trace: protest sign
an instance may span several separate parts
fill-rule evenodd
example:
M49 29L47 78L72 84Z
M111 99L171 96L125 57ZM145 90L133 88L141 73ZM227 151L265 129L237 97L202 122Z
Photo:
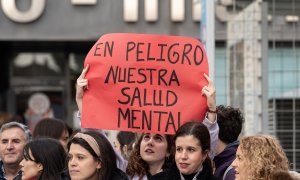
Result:
M202 45L199 40L188 37L159 35L115 33L103 35L93 46L86 57L85 64L89 64L89 70L85 77L89 83L89 88L85 93L83 98L82 127L87 128L95 128L158 133L169 134L174 134L177 129L184 123L191 120L203 120L207 108L206 97L202 96L201 91L202 87L208 84L203 75L204 73L208 74L208 64L206 54Z

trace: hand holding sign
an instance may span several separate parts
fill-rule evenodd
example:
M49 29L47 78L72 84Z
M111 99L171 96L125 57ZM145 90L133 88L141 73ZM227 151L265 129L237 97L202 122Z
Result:
M76 100L78 108L80 113L82 113L82 101L84 93L85 90L88 89L88 81L89 80L85 79L85 76L89 68L89 64L87 64L85 68L83 70L81 74L78 78L76 82Z
M83 87L89 83L89 90L84 93L83 101L82 120L82 127L89 128L114 129L129 131L140 131L157 133L172 134L177 130L179 126L187 121L194 120L202 121L205 115L207 107L206 98L199 93L207 83L203 73L208 74L208 64L206 55L203 47L200 41L192 38L176 36L150 35L140 34L108 34L101 37L92 48L89 52L84 63L90 65L90 69L86 76L86 81L82 81L87 70L84 70L81 76L77 81L79 90L77 98L82 97ZM209 100L211 96L205 92Z

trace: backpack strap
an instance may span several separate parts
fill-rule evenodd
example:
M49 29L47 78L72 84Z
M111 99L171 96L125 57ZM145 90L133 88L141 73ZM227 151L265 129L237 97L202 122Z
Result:
M234 168L230 165L229 167L228 165L228 167L224 173L223 176L223 180L225 180L227 173L232 169Z

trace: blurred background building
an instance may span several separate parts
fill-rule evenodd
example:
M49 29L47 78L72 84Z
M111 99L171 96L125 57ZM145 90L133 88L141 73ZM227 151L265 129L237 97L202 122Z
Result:
M75 127L79 126L75 113L76 109L75 98L75 82L82 69L85 56L93 44L104 33L124 32L189 36L200 39L200 27L202 20L202 0L50 0L0 0L0 111L18 115L26 122L33 126L43 116L53 116L64 120ZM243 133L247 135L259 133L267 133L275 135L279 138L295 170L300 170L300 19L300 0L295 0L215 0L215 40L214 79L217 91L217 103L241 108L245 114L246 120Z

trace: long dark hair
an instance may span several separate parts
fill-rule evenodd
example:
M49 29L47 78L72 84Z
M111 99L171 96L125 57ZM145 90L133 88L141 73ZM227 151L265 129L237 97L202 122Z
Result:
M101 180L107 179L111 179L113 177L113 173L117 170L116 161L116 155L114 150L110 142L102 134L95 131L88 131L83 133L89 135L95 139L99 147L98 147L100 151L100 158L92 148L85 140L81 138L75 137L70 140L68 144L68 150L70 150L71 143L72 144L77 144L81 146L87 150L93 157L96 160L101 162L101 168L98 174L98 178Z
M210 150L210 136L209 132L207 128L203 123L195 121L191 121L193 122L188 122L182 125L177 131L174 137L174 141L176 144L176 139L179 137L188 136L190 135L195 137L199 142L200 147L201 145L202 152L208 151L207 152L207 157L203 163L203 165L208 165L208 166L212 173L213 169L212 168L212 163L208 155L208 153Z
M37 163L39 163L43 165L43 169L40 176L39 175L39 180L55 180L60 179L62 173L66 166L66 153L63 147L60 143L60 142L54 139L46 138L40 138L30 142L25 145L23 152L24 159L33 161ZM30 156L29 150L30 151L32 156Z

